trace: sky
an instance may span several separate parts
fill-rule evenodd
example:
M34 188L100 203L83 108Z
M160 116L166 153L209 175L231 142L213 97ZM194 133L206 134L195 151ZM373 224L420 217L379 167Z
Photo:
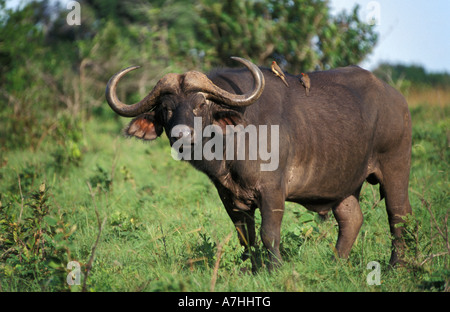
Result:
M375 30L379 35L378 42L371 55L360 66L370 70L375 68L378 63L386 61L392 63L423 65L428 72L450 72L450 0L432 0L428 1L418 0L329 0L334 15L346 8L348 13L356 4L360 4L360 17L364 20L372 16L379 16Z

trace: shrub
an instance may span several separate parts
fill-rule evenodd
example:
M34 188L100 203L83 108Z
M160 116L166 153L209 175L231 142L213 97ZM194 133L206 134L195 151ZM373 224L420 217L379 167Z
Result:
M45 184L41 184L38 191L32 193L27 201L14 197L3 196L2 200L8 202L4 207L0 201L0 261L0 274L1 280L7 280L18 286L19 290L29 290L29 286L38 287L42 290L63 290L66 273L65 267L70 254L70 238L77 227L66 222L64 214L56 215L48 202L49 192ZM16 210L20 205L20 212L17 217Z

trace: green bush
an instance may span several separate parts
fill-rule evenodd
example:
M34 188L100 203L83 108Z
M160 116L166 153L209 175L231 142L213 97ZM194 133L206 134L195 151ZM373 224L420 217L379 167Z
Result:
M19 285L32 285L41 290L63 290L66 276L65 268L69 257L71 245L70 238L77 227L67 222L65 214L56 214L48 202L49 196L49 191L45 184L41 184L39 191L31 193L29 198L23 202L18 197L3 196L0 206L0 276L2 281L20 281ZM21 209L17 216L18 205ZM17 290L29 290L21 287Z

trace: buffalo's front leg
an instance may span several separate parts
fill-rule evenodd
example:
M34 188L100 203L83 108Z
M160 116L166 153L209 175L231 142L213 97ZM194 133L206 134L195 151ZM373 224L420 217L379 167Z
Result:
M255 233L255 222L254 218L255 208L253 207L245 207L245 205L238 207L236 205L236 200L231 192L227 189L223 187L220 183L216 183L216 187L218 191L223 204L236 229L238 237L240 243L245 249L242 259L245 260L249 258L251 259L252 269L255 273L257 267L255 257L252 257L251 252L251 247L256 244Z
M272 190L272 194L261 200L260 208L262 221L261 226L261 238L263 243L269 254L269 262L268 269L272 270L274 266L278 266L282 264L282 259L279 248L280 244L280 232L285 203L281 195L277 194L273 194Z
M363 221L363 217L357 197L352 195L346 198L338 205L333 209L333 213L338 223L339 229L338 238L336 248L339 257L344 259L348 258L350 251L355 240L358 234Z
M252 258L250 248L255 245L255 230L254 213L254 209L246 211L230 211L227 209L228 213L232 220L236 228L240 244L245 247L245 250L242 259L245 260L251 258L253 272L256 268L255 257Z

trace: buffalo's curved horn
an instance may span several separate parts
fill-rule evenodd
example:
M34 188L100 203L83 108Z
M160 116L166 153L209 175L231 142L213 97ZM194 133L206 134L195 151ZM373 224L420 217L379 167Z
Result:
M125 117L134 117L150 110L157 105L158 97L164 94L171 93L175 93L180 87L181 80L184 80L184 86L186 90L193 91L204 92L206 97L223 103L229 106L242 107L250 105L257 101L264 89L265 83L264 77L260 69L253 63L245 59L237 57L232 57L232 59L239 61L247 67L251 73L254 79L254 88L249 92L242 95L231 93L218 87L213 83L203 74L195 71L189 72L182 76L178 74L168 74L158 81L157 85L154 88L146 97L137 103L130 105L125 104L118 99L116 92L116 88L119 81L124 75L133 70L139 68L139 66L134 66L123 69L114 75L108 82L105 93L107 101L111 108L118 114Z
M158 81L157 85L154 88L146 97L137 103L130 105L125 104L118 99L116 92L116 88L119 81L124 75L133 70L139 68L139 66L131 66L120 71L113 76L112 76L107 85L105 93L107 102L116 113L124 117L135 117L152 109L157 104L157 100L159 96L165 93L168 93L179 86L179 75L175 74L168 74Z
M211 98L219 101L229 106L241 107L248 106L256 102L261 95L263 91L265 86L265 82L264 77L260 69L256 65L249 61L245 59L238 57L230 57L233 59L240 62L248 68L252 75L254 79L254 88L249 92L245 94L240 95L231 93L220 88L214 84L208 79L208 84L207 82L202 91L206 93L207 98Z

